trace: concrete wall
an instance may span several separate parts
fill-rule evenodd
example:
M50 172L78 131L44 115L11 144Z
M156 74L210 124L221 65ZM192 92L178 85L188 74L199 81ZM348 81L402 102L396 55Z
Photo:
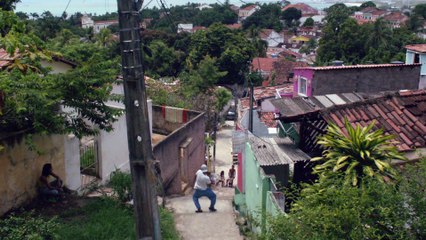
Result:
M320 95L337 93L360 92L371 93L383 91L395 91L403 89L418 89L420 70L420 66L399 66L397 67L367 68L347 69L331 70L315 71L312 81L312 95Z
M159 106L153 106L153 126L154 130L160 127L167 129L167 131L172 131L166 138L154 146L154 157L161 162L160 163L161 173L166 190L166 194L181 194L183 189L181 182L186 180L188 184L192 187L194 183L194 179L195 173L204 162L205 154L204 134L205 128L205 118L204 113L194 112L188 112L188 122L184 124L178 124L169 122L164 119L162 115L162 108ZM185 152L182 157L180 150L185 146ZM183 159L181 163L179 163L179 158Z
M96 137L98 144L99 174L101 179L103 183L109 181L110 175L113 172L117 169L124 171L130 171L129 158L128 140L127 135L127 130L126 115L122 114L113 125L114 130L110 132L102 131ZM148 99L147 103L150 126L150 129L152 129L152 101ZM124 106L122 103L114 102L108 102L108 105L115 108L124 110ZM152 137L152 130L151 135Z
M310 69L295 69L294 72L294 76L295 82L294 80L293 96L298 96L299 89L298 88L298 82L299 78L303 78L307 79L307 86L306 93L307 91L307 96L312 96L312 80L314 75L314 71Z
M36 147L43 154L39 155L34 151L31 152L23 139L24 135L7 138L7 143L3 141L5 148L0 154L0 215L1 215L13 208L18 207L30 200L36 196L36 184L37 180L41 174L42 166L46 163L51 163L55 172L64 180L66 185L70 184L74 188L78 183L79 176L75 176L75 169L65 170L68 167L74 168L77 166L79 172L79 161L75 163L77 157L73 155L64 148L67 146L77 144L78 151L78 142L74 139L68 139L62 135L40 136L34 136L33 140Z
M426 75L426 53L420 53L420 59L419 59L421 64L422 64L420 72L421 75ZM406 55L406 59L405 63L408 64L413 64L414 62L414 60L415 52L408 50L407 49Z

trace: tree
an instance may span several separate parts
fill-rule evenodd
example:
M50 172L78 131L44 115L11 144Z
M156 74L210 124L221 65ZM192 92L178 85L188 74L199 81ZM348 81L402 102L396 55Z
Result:
M212 58L216 58L217 60L216 64L220 72L228 72L217 82L223 84L231 84L245 81L244 80L244 74L248 69L248 64L254 56L255 50L253 43L248 40L243 33L233 31L218 23L212 25L205 31L198 31L191 36L191 42L187 59L187 68L190 69L195 66L208 55Z
M226 72L221 72L216 65L216 59L213 58L207 55L195 68L183 73L181 76L181 79L184 85L186 90L185 90L188 96L192 96L198 94L204 94L208 91L214 88L215 85L219 80L221 78L227 74Z
M367 2L362 3L360 7L360 9L363 9L369 7L374 7L375 9L376 5L375 3L371 1L367 1Z
M330 124L325 135L320 137L318 143L324 147L323 156L311 159L311 161L321 163L314 167L314 173L319 174L320 178L325 178L334 177L340 173L344 173L344 183L347 185L358 186L362 184L362 180L366 177L375 178L383 183L385 177L391 179L395 179L397 175L395 171L390 164L390 161L394 159L404 160L405 159L397 150L395 146L389 145L388 141L394 137L390 135L385 136L382 129L371 131L375 125L375 121L366 127L361 128L358 124L355 128L345 118L345 125L346 135L336 124Z
M5 99L0 122L0 132L24 131L41 134L66 133L72 132L79 136L96 133L95 127L107 130L111 130L115 117L119 112L105 105L105 101L109 99L112 85L118 72L118 63L113 61L105 61L98 52L91 52L90 60L68 73L55 75L49 74L49 70L41 67L40 60L51 60L50 52L46 50L44 42L32 34L25 32L25 25L19 22L13 24L9 32L0 38L0 47L7 50L10 57L17 53L16 60L4 70L0 72L0 88ZM73 113L60 111L60 104L74 109ZM4 22L4 14L0 14L0 22ZM93 122L94 126L88 124Z
M254 28L261 29L273 29L276 31L280 32L282 29L282 25L280 21L279 20L281 12L281 8L278 4L274 4L270 3L272 4L265 4L261 5L259 10L258 10L250 16L245 19L242 23L243 30L244 29Z
M313 18L309 17L310 18L307 18L303 24L303 27L312 27L314 26L314 22Z
M416 5L413 12L417 15L420 16L425 20L426 20L426 4L424 3L425 4L420 4Z
M165 43L160 40L152 41L148 46L151 52L152 56L147 56L144 58L147 74L153 77L175 76L179 73L182 68L182 65L184 60L184 56L183 52L179 51L167 46Z
M5 11L11 11L15 9L15 4L21 1L22 0L3 0L1 1L0 2L0 8Z
M285 21L288 27L293 26L295 22L299 20L302 16L302 15L301 11L295 8L291 7L282 12L281 18Z

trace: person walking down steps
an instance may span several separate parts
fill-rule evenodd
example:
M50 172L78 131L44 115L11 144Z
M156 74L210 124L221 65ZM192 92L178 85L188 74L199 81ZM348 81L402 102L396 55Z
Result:
M218 211L215 208L216 198L216 194L212 191L211 186L211 181L209 176L210 174L207 169L207 167L204 163L196 173L196 178L195 182L194 187L193 201L196 207L196 213L200 213L203 212L200 205L199 200L199 198L204 196L209 198L210 200L210 205L209 210L212 212Z

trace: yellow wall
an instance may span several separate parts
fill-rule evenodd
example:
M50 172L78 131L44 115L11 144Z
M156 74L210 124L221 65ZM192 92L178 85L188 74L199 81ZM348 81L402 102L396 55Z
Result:
M0 153L0 216L11 209L19 206L36 196L36 182L41 173L42 166L46 163L52 163L54 171L58 175L65 180L64 142L64 137L60 135L54 135L52 136L34 136L34 142L37 147L42 153L39 156L36 152L28 150L28 146L24 144L24 140L16 140L14 146L4 143L4 149Z

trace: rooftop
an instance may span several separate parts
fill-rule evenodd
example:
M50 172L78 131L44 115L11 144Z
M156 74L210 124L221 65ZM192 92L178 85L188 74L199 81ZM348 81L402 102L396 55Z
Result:
M352 69L356 69L375 68L382 68L401 67L407 67L420 66L422 65L417 63L413 64L406 64L400 63L402 64L376 64L358 65L338 66L332 66L312 67L297 67L294 69L301 70L314 70L318 71L323 70L337 70Z
M426 53L426 44L412 44L414 45L409 45L405 46L406 49L417 52L422 53Z

